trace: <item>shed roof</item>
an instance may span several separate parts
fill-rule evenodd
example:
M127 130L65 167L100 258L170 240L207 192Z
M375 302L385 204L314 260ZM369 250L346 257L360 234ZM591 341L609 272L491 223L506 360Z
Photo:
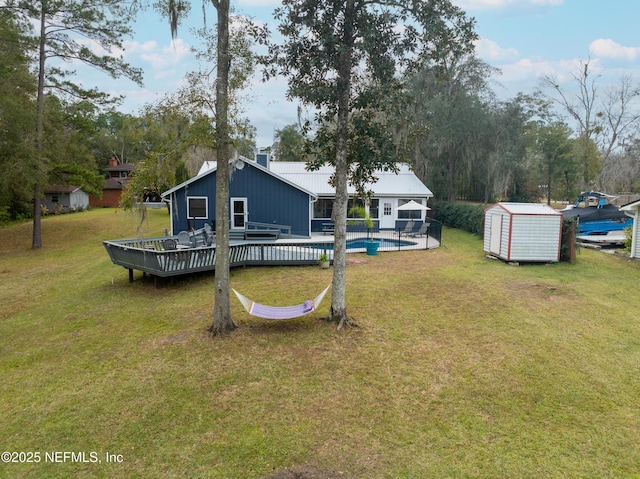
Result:
M44 188L44 192L49 194L64 193L74 193L77 191L81 190L81 186L67 185L61 185L49 185Z
M378 171L374 174L379 180L366 186L374 191L376 196L419 198L431 197L434 195L411 170L408 164L398 163L399 173L391 171ZM314 192L320 196L335 196L335 188L329 184L329 179L336 169L332 166L322 166L318 171L307 171L305 162L283 162L273 161L269 163L271 170L306 189ZM348 194L356 194L355 188L349 185Z
M539 203L521 203L501 202L491 207L498 206L511 214L534 215L546 215L561 216L563 214L547 205Z

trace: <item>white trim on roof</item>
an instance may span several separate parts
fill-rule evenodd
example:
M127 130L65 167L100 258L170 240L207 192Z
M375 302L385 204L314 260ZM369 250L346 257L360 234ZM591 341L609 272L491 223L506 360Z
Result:
M255 162L243 157L240 157L240 161L266 173L314 198L318 198L318 195L283 176L273 171L262 166ZM207 162L210 168L205 170L204 165L201 168L198 175L162 193L161 197L169 196L173 193L214 172L217 171L217 162ZM232 163L239 160L230 160L230 163Z

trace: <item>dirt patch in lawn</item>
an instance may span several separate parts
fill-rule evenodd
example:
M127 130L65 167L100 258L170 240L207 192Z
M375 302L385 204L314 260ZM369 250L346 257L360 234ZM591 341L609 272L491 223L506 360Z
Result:
M299 466L301 467L287 468L268 476L265 476L261 479L349 479L343 472L326 471L322 471L312 466Z

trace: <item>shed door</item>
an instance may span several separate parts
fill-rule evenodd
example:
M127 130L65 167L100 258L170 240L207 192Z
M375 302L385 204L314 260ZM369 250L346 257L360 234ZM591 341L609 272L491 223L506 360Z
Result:
M247 210L247 198L231 198L231 229L245 229L245 223L246 225L248 211Z
M502 228L502 220L503 216L498 214L492 214L491 218L490 244L489 249L490 253L500 255L501 246Z

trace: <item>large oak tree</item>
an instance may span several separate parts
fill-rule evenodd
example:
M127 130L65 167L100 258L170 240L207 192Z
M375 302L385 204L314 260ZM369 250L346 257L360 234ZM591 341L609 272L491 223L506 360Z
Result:
M447 0L284 0L276 15L280 22L279 29L285 42L270 49L268 74L282 73L288 76L288 95L317 110L316 123L322 126L321 137L331 133L332 142L330 163L334 165L335 202L334 207L335 225L334 268L332 288L331 318L339 322L339 327L350 322L346 304L346 227L348 198L347 187L350 180L358 186L371 179L375 168L380 166L379 161L365 162L377 155L350 155L349 140L357 137L360 144L371 144L372 152L385 150L384 145L363 141L363 136L373 137L385 124L385 114L375 114L383 108L389 98L394 98L402 91L400 78L420 65L438 62L444 56L464 56L473 51L474 22ZM393 154L387 157L392 162Z

